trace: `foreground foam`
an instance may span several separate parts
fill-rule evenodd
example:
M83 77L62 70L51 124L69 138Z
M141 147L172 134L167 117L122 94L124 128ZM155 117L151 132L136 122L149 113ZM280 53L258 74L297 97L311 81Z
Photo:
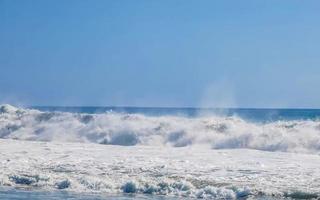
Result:
M137 114L115 113L111 112L100 114L85 114L61 112L42 112L37 110L16 108L9 105L4 105L0 107L0 138L9 139L66 142L85 142L114 145L130 146L135 145L164 146L170 146L179 147L196 145L203 146L208 146L215 149L244 148L272 151L312 153L319 153L320 149L320 121L314 120L303 120L281 121L266 123L255 123L247 121L237 117L223 117L219 116L203 117L163 116L154 117Z
M5 139L0 139L0 186L6 186L49 191L63 190L77 193L140 194L158 195L212 199L239 199L248 197L267 196L307 199L318 198L320 193L320 160L318 155L274 152L241 149L233 150L213 150L198 147L166 148L159 146L136 146L126 147L122 146L76 143L62 143L23 141Z

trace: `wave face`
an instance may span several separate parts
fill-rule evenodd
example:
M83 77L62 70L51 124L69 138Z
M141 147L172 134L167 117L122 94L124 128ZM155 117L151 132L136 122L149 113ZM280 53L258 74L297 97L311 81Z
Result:
M159 116L150 116L142 114L133 114L113 112L109 112L94 114L48 111L42 111L34 109L24 109L18 108L8 105L2 105L0 108L0 138L7 139L42 141L75 142L96 143L110 145L121 145L125 146L138 145L183 147L192 145L207 146L214 149L225 149L244 148L268 151L297 152L304 153L320 153L320 120L287 120L267 122L263 123L248 121L236 116L205 116L193 117L165 115Z

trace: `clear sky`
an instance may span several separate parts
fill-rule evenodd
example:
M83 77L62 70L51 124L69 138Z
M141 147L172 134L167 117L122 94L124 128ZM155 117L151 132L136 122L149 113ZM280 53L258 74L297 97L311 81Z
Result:
M225 107L301 107L320 108L320 1L316 0L240 0L91 0L0 0L0 103L9 103L27 105L90 105L105 106L109 105L146 106L202 106Z

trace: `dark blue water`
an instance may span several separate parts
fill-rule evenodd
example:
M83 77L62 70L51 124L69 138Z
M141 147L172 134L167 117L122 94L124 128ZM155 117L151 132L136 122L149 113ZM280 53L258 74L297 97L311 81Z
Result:
M30 107L36 109L43 111L57 111L79 113L87 113L91 114L95 113L116 112L134 114L142 114L150 116L175 115L181 115L189 117L196 117L200 115L214 115L233 116L235 115L247 120L254 121L260 121L264 122L266 121L289 120L315 120L320 119L320 109L258 109L242 108L220 109L191 108L166 108L144 107L53 107L36 107Z

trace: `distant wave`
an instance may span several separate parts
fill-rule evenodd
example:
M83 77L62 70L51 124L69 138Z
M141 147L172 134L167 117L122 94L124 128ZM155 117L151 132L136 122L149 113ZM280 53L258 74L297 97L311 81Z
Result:
M280 121L265 123L256 123L250 122L235 116L229 117L214 116L198 117L166 116L147 116L140 114L132 114L109 112L98 114L91 114L60 112L45 112L33 109L26 109L18 108L8 105L2 105L0 108L0 138L9 139L44 141L75 142L87 142L104 144L109 145L149 145L181 147L191 145L208 146L215 149L240 148L254 149L268 151L298 152L305 153L318 153L320 150L320 120L302 120Z

